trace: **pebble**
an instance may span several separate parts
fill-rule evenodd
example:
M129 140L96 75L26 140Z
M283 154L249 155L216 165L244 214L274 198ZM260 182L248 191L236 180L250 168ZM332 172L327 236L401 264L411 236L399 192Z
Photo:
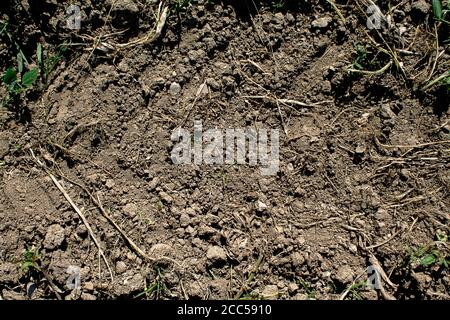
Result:
M116 264L116 271L119 275L120 274L124 273L127 269L127 265L122 261L118 261Z
M180 84L176 82L172 82L169 89L169 93L174 96L179 94L181 92L181 88Z
M115 185L115 183L112 179L108 179L105 184L105 185L108 189L112 189Z
M54 249L58 248L63 242L65 238L64 229L64 228L59 225L55 224L49 227L45 236L45 238L43 244L45 249L53 250Z
M291 256L292 265L295 267L299 267L303 265L304 264L306 260L304 256L299 252L293 252Z
M208 250L207 249L206 257L213 263L223 263L227 261L227 257L226 253L224 249L218 246L210 246Z
M326 16L317 19L312 22L312 26L315 28L324 28L328 27L328 25L332 22L332 18L330 16Z
M190 220L191 220L188 214L184 213L182 213L180 217L180 225L183 227L185 227L189 225L190 224Z
M136 204L132 203L129 203L123 207L123 211L129 216L132 217L136 216L138 208Z
M83 286L84 289L88 291L93 291L94 289L94 285L93 283L89 281L90 282L85 282Z
M347 284L351 282L353 279L353 271L351 267L347 265L344 265L339 267L335 275L336 280L343 284Z
M275 300L278 298L278 294L279 294L277 285L266 285L261 294L263 297L264 298L270 300Z
M159 194L159 197L164 201L167 203L171 203L173 200L173 198L167 193L163 191L162 190Z
M261 212L267 209L268 207L265 203L259 200L258 199L255 205L255 206L257 210L257 211Z
M299 288L299 286L295 283L289 283L287 289L288 287L288 290L289 294L293 295L296 294Z

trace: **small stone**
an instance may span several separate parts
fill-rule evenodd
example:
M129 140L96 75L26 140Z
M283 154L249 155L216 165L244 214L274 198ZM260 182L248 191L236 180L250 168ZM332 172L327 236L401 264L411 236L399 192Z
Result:
M190 224L190 220L191 220L188 214L184 213L182 213L180 217L180 225L183 227L185 227L189 225Z
M353 271L350 266L346 265L342 265L344 266L339 267L335 275L336 280L340 282L342 284L346 284L350 283L353 279Z
M44 243L43 241L44 248L51 250L58 248L63 242L65 238L64 229L64 228L59 225L55 224L49 227L45 236Z
M304 264L306 260L304 256L299 252L295 252L291 254L291 261L293 266L296 267L300 267Z
M136 204L132 203L126 204L123 208L124 213L131 217L132 217L136 216L138 208Z
M87 293L82 293L80 297L82 301L83 300L88 301L92 301L97 300L97 297L95 295Z
M263 298L271 300L276 300L278 297L279 292L278 291L278 287L275 285L266 285L261 294Z
M288 286L288 290L289 294L293 295L296 294L299 288L299 286L295 283L289 283Z
M396 118L396 115L392 110L390 106L391 105L383 104L381 107L381 116L386 119Z
M214 79L212 78L207 78L206 81L206 85L207 83L208 87L215 91L217 91L221 89L221 84Z
M172 254L173 250L171 246L167 244L161 243L159 243L152 246L149 251L151 255L156 256L167 256Z
M349 247L349 251L353 253L357 253L357 246L354 244L350 244Z
M204 41L208 52L211 52L216 49L217 45L216 41L212 38L207 37L202 40Z
M363 155L366 151L366 145L364 144L358 144L356 148L355 149L355 153L359 155Z
M108 189L112 189L115 185L115 184L114 180L110 179L108 179L105 184L105 185Z
M306 294L302 293L297 293L293 298L293 300L310 300L310 299Z
M275 21L278 24L284 24L285 17L284 17L283 13L279 12L274 15Z
M209 88L207 84L205 83L204 83L200 85L199 90L198 89L199 94L204 95L208 94L209 92Z
M317 19L312 22L312 26L315 28L324 28L328 27L328 25L332 22L332 18L330 16L326 16Z
M180 84L176 82L172 82L169 89L169 93L174 96L179 94L181 92L181 88Z
M143 276L140 274L136 274L129 282L128 280L128 285L132 291L140 290L144 287L145 283Z
M95 290L94 289L94 285L93 283L89 281L90 282L85 282L83 286L84 290L91 291Z
M152 89L156 90L160 89L164 86L165 82L165 79L161 77L154 78L151 84Z
M402 179L407 180L409 178L410 174L409 170L407 169L401 169L400 171L400 175Z
M285 17L287 22L291 24L295 22L295 18L291 13L287 13Z
M420 272L416 273L413 273L413 277L417 282L419 286L419 287L424 288L428 287L431 283L433 279L432 278L432 277L424 273Z
M185 232L189 234L193 234L195 231L195 229L191 226L189 226L185 228Z
M148 186L149 191L153 191L160 183L160 179L157 177L155 177L155 178L151 180Z
M162 190L159 194L159 197L164 201L167 203L171 203L173 200L173 199L170 195L163 191Z
M127 270L127 266L125 262L121 261L118 261L116 264L116 271L118 274L122 274L123 273Z
M191 50L188 52L188 56L189 60L193 63L195 63L206 55L206 53L204 50L200 49L198 50Z
M203 298L205 292L204 291L198 283L198 281L192 281L191 283L187 285L187 293L191 299L199 299Z
M306 195L306 190L300 186L296 188L294 192L296 196L302 197Z
M218 264L223 263L227 261L227 257L226 253L224 249L218 246L211 246L207 251L206 257L213 263L217 263Z
M257 211L261 212L267 209L269 207L266 204L259 200L258 199L255 205Z

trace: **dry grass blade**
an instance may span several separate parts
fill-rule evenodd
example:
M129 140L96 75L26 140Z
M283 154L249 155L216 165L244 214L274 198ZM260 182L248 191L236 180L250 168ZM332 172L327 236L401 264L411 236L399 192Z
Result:
M86 48L86 50L91 51L97 49L106 52L119 50L149 43L151 43L159 39L161 35L167 19L169 14L169 7L162 8L162 3L161 1L158 11L156 28L155 32L151 31L146 36L138 38L129 42L125 43L117 43L104 41L100 42L96 39L93 47Z
M346 23L346 19L345 18L333 0L327 0L327 1L332 7L336 12L341 20L342 20L344 24Z
M93 240L99 251L100 255L104 261L107 267L112 281L114 280L113 274L109 264L99 242L96 237L89 223L84 215L80 209L76 205L70 197L67 192L62 186L51 172L46 168L45 164L38 159L34 154L33 149L29 149L33 158L37 163L49 176L53 182L79 216L88 230L89 234Z
M137 255L146 260L151 262L155 262L159 260L165 260L174 264L181 268L184 268L181 264L173 259L166 257L161 256L157 257L151 257L144 252L125 232L111 217L104 208L100 200L99 193L96 198L86 187L79 183L65 176L61 172L59 174L62 178L75 185L82 189L90 198L92 202L96 205L102 214L107 220L121 235Z

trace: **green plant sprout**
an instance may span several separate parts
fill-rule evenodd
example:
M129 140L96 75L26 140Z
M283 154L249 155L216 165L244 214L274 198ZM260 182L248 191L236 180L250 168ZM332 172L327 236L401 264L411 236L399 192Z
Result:
M35 248L31 247L33 248L27 248L24 253L24 257L20 265L21 270L25 272L35 271L39 271L40 272L41 270L39 266L40 255L39 254L39 249Z
M172 7L172 10L178 14L188 8L191 4L192 0L174 0Z
M33 86L36 81L38 77L39 72L37 68L32 69L22 74L23 68L22 60L18 60L18 68L8 68L3 75L2 80L3 84L7 90L7 94L5 98L3 98L1 103L3 106L8 105L12 102L16 100L21 94L29 90Z
M142 292L135 296L135 299L144 295L149 299L153 299L158 300L168 291L166 284L165 286L163 271L160 267L156 266L154 270L156 274L155 278L149 287L148 287Z
M55 69L58 64L62 58L62 54L66 51L67 47L66 44L62 44L57 47L55 54L50 54L43 49L41 44L39 43L37 46L36 54L37 58L37 63L39 67L42 79L42 82L46 85L48 84L48 80L50 75Z
M438 233L436 236L437 240L428 245L422 246L410 253L409 258L410 263L415 263L425 267L436 265L441 266L445 268L449 268L450 264L450 257L447 253L442 250L442 246L446 246L448 238L445 233Z
M315 299L315 295L316 295L314 288L311 285L311 284L299 277L298 282L305 292L309 300L310 299Z
M447 7L447 9L443 9L442 3L441 0L432 0L432 5L434 17L438 22L442 22L448 25L450 25L450 22L446 20L445 20L447 15L450 11L450 2L448 2Z
M283 0L275 0L277 1L272 1L271 4L272 10L277 11L279 11L283 9L285 5L285 1Z

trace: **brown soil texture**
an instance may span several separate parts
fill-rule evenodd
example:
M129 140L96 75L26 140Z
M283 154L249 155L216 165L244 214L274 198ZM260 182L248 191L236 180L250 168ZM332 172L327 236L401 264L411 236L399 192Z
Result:
M393 7L391 29L368 30L363 1L336 1L345 23L327 1L290 1L276 10L269 2L235 1L193 1L189 7L169 15L160 38L150 43L132 45L120 50L100 50L101 42L128 43L152 33L159 1L82 1L81 31L64 29L67 3L40 1L2 1L0 11L19 32L15 34L26 55L32 56L38 41L50 47L69 40L74 44L52 74L48 86L40 86L19 101L21 113L0 111L0 298L5 299L127 299L338 299L346 292L344 299L449 299L450 283L448 257L450 162L449 90L441 85L421 92L420 84L450 70L449 42L437 41L431 6L428 1L392 1L379 6L386 13ZM280 130L280 170L275 176L262 176L258 167L243 165L173 165L171 133L180 126L192 131L195 120L203 120L203 128L263 128ZM396 51L400 67L394 62L383 72L368 74L347 72L347 67L356 60L355 46L366 46L368 59L363 69L378 70L392 61L390 55L374 49L373 42ZM49 176L53 174L87 220L111 267L113 281L83 221ZM363 285L375 260L393 284L382 277L382 290L372 290ZM22 270L25 249L39 248L38 269ZM72 290L66 285L70 265L81 268L81 288ZM13 61L4 46L0 54L0 65L4 71ZM110 221L114 221L147 256L131 247ZM441 25L437 33L443 40L450 30ZM33 160L30 149L44 164L47 171ZM98 200L111 219L104 218ZM423 261L430 253L437 261ZM441 54L433 70L437 50ZM279 99L294 100L305 104L301 105Z

